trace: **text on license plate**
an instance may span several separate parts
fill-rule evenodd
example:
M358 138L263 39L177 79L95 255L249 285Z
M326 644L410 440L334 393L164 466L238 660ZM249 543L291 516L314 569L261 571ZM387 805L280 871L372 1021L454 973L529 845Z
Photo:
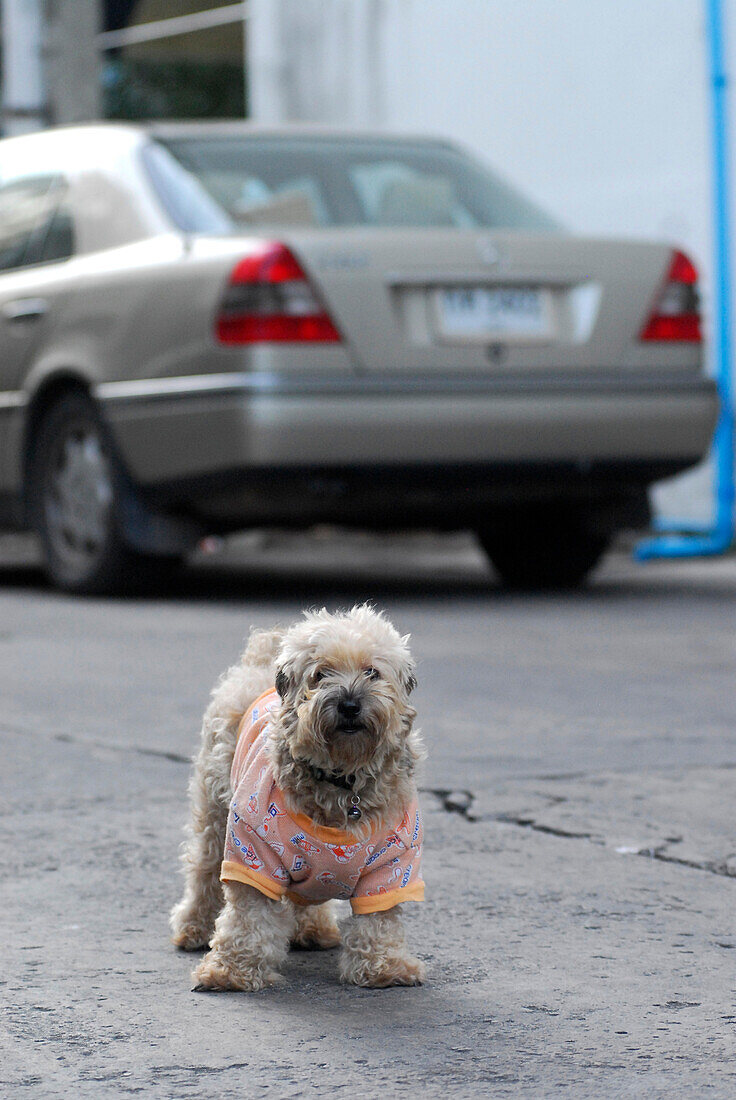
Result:
M480 287L460 287L437 291L437 302L440 333L448 337L491 337L500 335L542 337L549 333L549 319L546 294L541 288L519 287L484 288Z

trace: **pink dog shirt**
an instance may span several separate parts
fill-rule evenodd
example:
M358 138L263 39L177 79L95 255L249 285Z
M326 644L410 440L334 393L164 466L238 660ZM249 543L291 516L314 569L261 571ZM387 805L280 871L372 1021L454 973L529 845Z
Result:
M361 837L334 828L316 825L308 816L287 810L283 793L276 787L267 754L271 710L280 702L274 689L262 694L243 716L231 770L231 800L220 880L244 882L275 900L284 895L299 905L317 904L332 898L349 899L354 912L360 914L387 910L407 900L424 900L424 884L420 877L422 826L416 795L392 828L382 827Z

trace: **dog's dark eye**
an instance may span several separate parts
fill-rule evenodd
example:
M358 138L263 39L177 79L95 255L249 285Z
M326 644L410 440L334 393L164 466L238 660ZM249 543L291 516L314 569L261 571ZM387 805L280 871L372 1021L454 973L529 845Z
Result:
M371 667L364 670L367 677L371 680L376 680L380 678L380 672L375 668Z
M313 679L315 683L319 682L324 679L327 674L327 670L323 669L317 669L313 676Z

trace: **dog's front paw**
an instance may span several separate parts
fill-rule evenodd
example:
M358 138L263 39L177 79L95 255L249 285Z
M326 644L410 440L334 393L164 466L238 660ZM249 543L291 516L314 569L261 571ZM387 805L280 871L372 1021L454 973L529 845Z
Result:
M195 983L193 991L201 992L210 991L233 991L254 992L265 988L282 980L282 976L271 969L256 965L250 966L227 959L218 950L211 950L191 975Z
M364 957L345 953L340 962L340 978L344 982L370 988L384 988L394 986L413 986L422 984L425 977L425 967L421 961L410 956L398 955L378 956L369 960Z

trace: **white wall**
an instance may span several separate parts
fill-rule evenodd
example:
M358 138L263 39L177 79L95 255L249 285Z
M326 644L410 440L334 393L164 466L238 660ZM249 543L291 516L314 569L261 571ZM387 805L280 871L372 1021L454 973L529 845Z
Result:
M708 313L711 247L709 92L705 32L705 0L358 0L252 0L250 36L254 49L250 74L254 115L272 120L312 120L452 135L473 147L500 171L572 227L588 233L664 238L684 246L701 270ZM656 495L660 511L709 518L709 478L703 471ZM258 68L259 27L267 24L279 64ZM730 57L736 59L736 0L726 0Z

